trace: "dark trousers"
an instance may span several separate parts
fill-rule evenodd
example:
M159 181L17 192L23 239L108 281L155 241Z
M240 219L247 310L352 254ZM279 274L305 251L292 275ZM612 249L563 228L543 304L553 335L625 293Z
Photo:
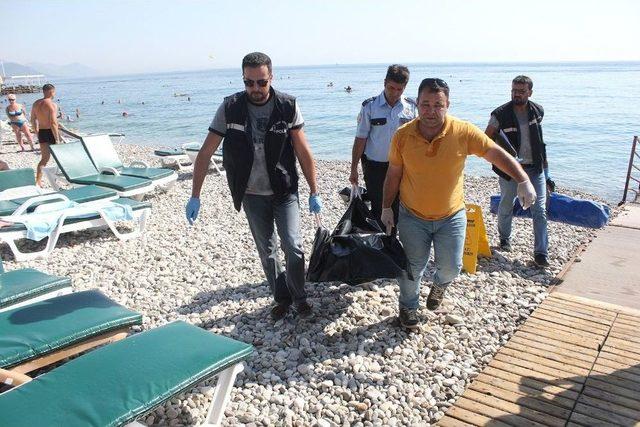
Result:
M368 198L371 202L371 211L373 215L378 221L382 225L380 218L382 210L383 190L384 183L388 167L388 162L379 162L370 160L363 154L361 161ZM394 214L394 222L397 226L399 207L399 199L397 196L392 205L392 207Z

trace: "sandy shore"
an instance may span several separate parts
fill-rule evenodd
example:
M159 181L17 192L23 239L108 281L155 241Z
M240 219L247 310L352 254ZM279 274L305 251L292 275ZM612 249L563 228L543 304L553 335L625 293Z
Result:
M191 192L191 173L185 171L171 191L146 197L154 205L145 238L121 243L107 231L89 231L63 235L50 259L16 264L6 245L0 245L0 252L7 268L34 267L53 274L71 276L76 290L98 288L113 299L144 314L143 330L179 319L254 345L257 350L236 382L224 423L228 425L428 425L436 422L517 328L546 296L548 285L581 245L590 241L595 231L549 222L550 268L544 271L531 266L533 238L530 220L514 219L513 251L507 254L495 251L492 259L482 259L477 275L462 274L448 291L442 312L419 311L424 323L419 333L407 333L396 326L398 288L396 282L380 280L356 287L338 283L307 285L316 316L306 321L290 316L275 324L269 319L270 296L244 214L234 212L225 178L210 174L205 183L199 220L191 229L184 219L184 206ZM152 425L190 425L203 420L212 389L206 384L176 398L140 420ZM323 220L328 229L334 226L346 207L336 192L348 184L348 162L318 161L319 181L324 201ZM498 193L497 179L466 177L467 202L481 204L491 245L497 244L496 217L488 212L489 196ZM302 225L305 250L310 251L315 230L307 204L308 189L304 183L301 189ZM31 153L6 153L18 146L1 146L0 157L14 167L35 167L39 157ZM155 163L149 147L118 145L121 157L126 160L142 159ZM425 282L421 302L424 306L430 282Z

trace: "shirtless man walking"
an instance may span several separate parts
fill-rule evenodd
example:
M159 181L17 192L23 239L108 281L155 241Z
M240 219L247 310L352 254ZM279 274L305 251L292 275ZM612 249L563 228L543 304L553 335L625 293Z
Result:
M37 134L41 150L41 159L37 167L36 178L36 184L41 187L42 185L42 168L47 165L50 158L50 153L49 144L55 144L60 141L59 126L57 119L58 106L53 101L55 94L55 87L48 83L43 86L43 98L38 100L33 104L31 116L31 121L33 128Z

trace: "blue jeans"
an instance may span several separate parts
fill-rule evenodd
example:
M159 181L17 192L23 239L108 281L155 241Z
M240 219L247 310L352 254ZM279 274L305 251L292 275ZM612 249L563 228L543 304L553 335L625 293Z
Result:
M300 218L298 194L292 194L284 197L253 195L245 194L243 201L243 206L258 252L264 271L275 301L282 304L288 304L306 299L305 284L305 266L304 255L300 233ZM274 229L274 222L285 257L285 270L283 270L278 254L276 233Z
M535 168L525 167L524 170L527 174L537 194L536 202L530 207L533 221L534 235L534 254L541 254L546 256L548 251L547 217L546 210L546 180L543 172L538 173ZM508 181L500 176L499 181L501 192L501 199L498 211L498 228L500 239L510 240L512 226L513 208L517 194L517 184L513 179Z
M429 221L416 217L401 204L400 208L398 226L399 238L404 248L414 280L410 280L406 274L399 280L400 290L399 304L401 308L412 309L417 309L419 305L419 296L421 280L429 260L431 245L433 241L436 271L433 277L434 286L446 287L459 273L462 267L462 261L467 222L465 208L448 217L440 220Z

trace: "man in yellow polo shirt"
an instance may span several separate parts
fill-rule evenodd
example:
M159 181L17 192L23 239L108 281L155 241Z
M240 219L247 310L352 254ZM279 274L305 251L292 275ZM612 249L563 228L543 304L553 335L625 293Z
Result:
M435 310L442 302L446 288L461 270L466 227L466 218L463 187L464 169L466 156L474 154L494 164L518 182L517 194L525 210L536 200L536 193L526 174L518 162L490 139L476 126L448 115L449 99L449 87L442 79L428 78L421 82L418 92L418 107L419 117L398 129L392 140L389 155L389 165L383 191L383 208L381 219L390 234L395 223L391 206L398 192L400 192L400 209L398 223L398 233L409 262L410 270L400 281L400 322L405 328L416 329L419 324L418 315L420 282L428 261L431 247L433 242L436 270L427 303L428 310Z

